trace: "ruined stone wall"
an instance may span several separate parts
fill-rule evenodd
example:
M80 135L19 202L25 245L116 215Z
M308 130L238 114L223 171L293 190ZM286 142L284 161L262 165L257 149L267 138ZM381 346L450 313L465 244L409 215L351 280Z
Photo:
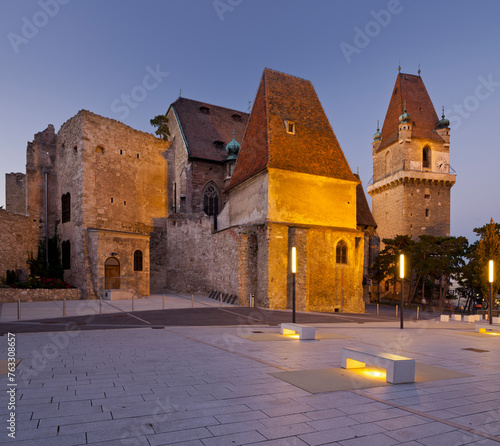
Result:
M45 301L62 301L63 299L72 300L80 300L82 294L80 290L72 288L68 289L26 289L4 288L0 288L0 302L16 302L19 298L22 302ZM54 317L63 316L62 309L57 311L56 307L54 307ZM21 307L21 319L23 314L22 305Z
M29 271L27 263L29 253L33 253L34 257L37 255L38 241L38 223L30 217L16 214L0 209L0 277L6 277L6 270L23 270L25 277Z
M27 211L26 194L26 175L22 173L10 173L6 175L6 210L17 214L26 215Z

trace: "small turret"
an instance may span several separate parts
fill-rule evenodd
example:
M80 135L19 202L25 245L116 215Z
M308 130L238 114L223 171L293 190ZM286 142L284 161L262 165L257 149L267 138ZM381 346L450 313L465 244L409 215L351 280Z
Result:
M233 140L226 145L226 151L228 155L225 161L226 165L226 175L225 182L227 186L232 176L234 170L234 166L236 162L241 146L235 139L235 131L233 128Z
M406 106L406 101L405 101L403 114L399 115L399 143L403 143L405 141L409 142L411 139L412 130L412 126L411 117L409 113L407 113Z
M444 106L443 105L442 112L442 116L441 118L436 125L436 133L440 136L445 140L445 144L444 147L449 147L450 135L450 130L449 128L450 122L449 120L445 118L444 110Z
M377 130L374 134L373 137L373 141L372 145L373 149L373 152L376 152L381 142L382 138L382 134L379 127L379 121L377 121Z

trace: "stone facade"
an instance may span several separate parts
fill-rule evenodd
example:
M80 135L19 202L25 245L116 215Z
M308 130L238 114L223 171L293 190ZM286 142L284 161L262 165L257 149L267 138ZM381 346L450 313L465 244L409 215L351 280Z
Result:
M26 215L27 211L26 206L26 175L22 173L11 173L6 175L6 210L17 214Z
M11 270L22 271L21 276L27 276L28 268L26 262L31 252L36 257L38 246L38 223L32 218L27 216L15 214L6 210L0 209L0 277L6 277L6 270Z
M68 300L80 300L82 295L82 291L74 288L68 289L26 289L4 288L0 288L0 302L15 302L19 300L22 302L45 301L51 301L67 299Z

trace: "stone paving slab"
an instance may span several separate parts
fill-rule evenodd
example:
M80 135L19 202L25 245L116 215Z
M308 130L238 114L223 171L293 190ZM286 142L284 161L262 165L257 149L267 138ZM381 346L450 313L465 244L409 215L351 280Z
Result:
M315 342L254 342L238 337L251 328L274 334L279 327L172 327L156 331L148 328L84 331L59 336L57 344L52 333L16 334L16 356L23 361L16 367L16 440L7 437L8 375L0 376L1 444L75 446L82 444L123 445L187 445L210 446L256 444L276 446L340 444L349 446L408 444L425 445L500 444L500 339L493 337L473 337L460 334L463 329L437 327L432 322L423 321L401 331L395 326L377 326L373 324L331 324L318 329L332 335ZM339 367L342 347L378 348L415 359L428 365L466 373L468 377L313 394L275 378L271 374L286 370L305 370ZM6 359L7 343L4 335L0 340L0 359ZM467 351L462 348L482 349L486 352Z

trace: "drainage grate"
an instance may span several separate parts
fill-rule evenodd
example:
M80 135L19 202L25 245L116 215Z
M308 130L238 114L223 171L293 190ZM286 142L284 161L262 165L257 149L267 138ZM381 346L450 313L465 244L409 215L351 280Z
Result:
M479 349L475 348L462 348L462 350L464 350L476 352L480 353L489 352L488 350Z
M117 315L113 315L113 317L118 318L125 318L129 316L126 314L115 314Z
M265 333L262 331L252 331L252 333Z

